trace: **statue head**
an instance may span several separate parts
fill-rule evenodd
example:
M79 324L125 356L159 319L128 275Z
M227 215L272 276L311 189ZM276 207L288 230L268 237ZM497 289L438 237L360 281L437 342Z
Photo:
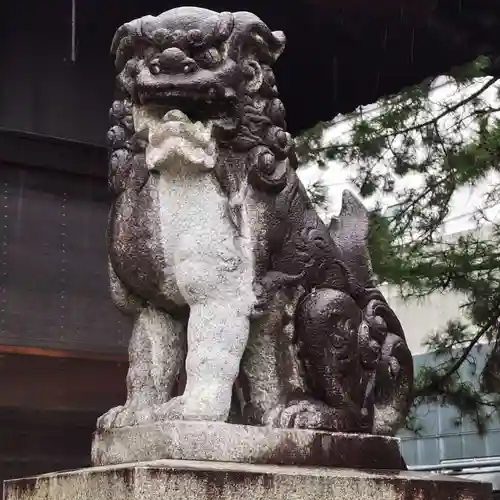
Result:
M211 124L213 137L219 146L219 150L232 155L238 167L228 171L222 160L217 162L216 173L220 183L231 200L246 178L259 189L278 191L285 187L287 167L293 146L293 140L286 130L284 106L279 98L272 66L284 49L285 37L282 32L270 30L262 20L249 12L221 13L195 7L182 7L167 11L157 16L146 16L122 25L117 31L112 42L112 52L115 56L118 96L111 109L111 128L108 134L108 140L112 151L110 159L110 182L113 192L118 193L128 184L140 188L148 176L141 159L148 134L134 128L133 110L140 106L152 120L160 119L173 109L179 109L192 120ZM134 170L127 167L131 157L136 157Z
M112 45L118 77L118 86L136 104L157 106L158 113L164 113L170 109L180 109L193 120L202 121L213 120L218 128L236 130L241 119L241 105L245 96L261 95L270 98L277 95L274 79L270 67L283 51L285 43L283 32L273 32L255 15L247 12L219 13L196 7L182 7L170 10L156 17L146 16L123 25L116 32Z

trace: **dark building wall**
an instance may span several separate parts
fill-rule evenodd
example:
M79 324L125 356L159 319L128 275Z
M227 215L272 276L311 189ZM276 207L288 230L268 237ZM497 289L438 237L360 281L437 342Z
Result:
M71 0L28 1L2 4L0 104L0 381L0 498L2 479L89 465L91 437L97 416L125 400L126 349L132 325L112 306L108 288L105 234L109 204L106 180L106 155L103 148L81 146L73 141L103 145L107 126L107 112L113 93L113 67L107 51L114 28L100 27L94 22L106 8L106 3L75 1L87 6L93 17L80 19L79 55L76 63L71 61ZM61 141L47 139L51 136L65 139Z
M46 356L3 354L0 359L0 499L2 495L2 479L31 476L42 473L90 466L91 439L97 417L112 407L125 401L125 380L127 364L123 362L98 359L61 358Z
M104 146L107 124L107 113L113 97L114 79L113 59L108 52L115 29L124 22L146 14L155 14L184 3L168 0L148 0L140 2L136 0L75 0L76 61L72 61L72 0L49 0L42 2L28 0L24 2L8 2L2 6L2 20L0 62L2 77L0 81L0 128L61 138ZM288 47L276 66L281 94L288 108L294 107L289 121L292 129L299 121L301 126L312 125L319 105L324 106L322 92L310 94L305 100L302 82L318 89L319 84L331 94L333 75L329 66L322 68L325 63L330 64L330 56L320 58L318 53L313 57L306 56L316 52L319 39L303 35L302 21L307 21L308 12L293 1L285 11L275 8L272 3L258 0L204 0L191 3L217 10L251 10L262 17L273 29L284 30L288 36ZM288 69L293 62L293 79ZM309 22L308 31L313 28Z
M102 178L3 163L0 167L0 345L17 345L99 352L124 353L130 332L130 322L114 308L109 296L105 236L109 203L106 181Z
M65 414L38 412L21 413L17 411L2 411L0 416L0 492L1 499L3 480L24 477L61 470L81 468L90 466L90 441L95 421L95 415L88 417L69 413Z
M84 19L79 19L77 10L78 34L77 43L78 57L76 62L71 62L71 0L49 0L45 2L9 2L3 8L1 38L0 64L3 69L0 87L0 126L4 128L103 145L107 123L107 111L112 97L113 83L112 61L108 54L109 44L113 31L95 23L83 23ZM100 19L96 11L94 21ZM108 36L101 35L104 30Z

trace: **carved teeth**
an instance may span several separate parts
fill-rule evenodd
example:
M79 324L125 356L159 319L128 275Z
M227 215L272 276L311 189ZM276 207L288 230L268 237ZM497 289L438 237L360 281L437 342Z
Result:
M170 121L183 122L187 123L190 122L189 118L181 111L177 109L173 109L175 110L169 110L164 116L162 120L166 122Z
M194 124L194 126L195 130L203 137L207 135L207 127L201 122L199 121Z

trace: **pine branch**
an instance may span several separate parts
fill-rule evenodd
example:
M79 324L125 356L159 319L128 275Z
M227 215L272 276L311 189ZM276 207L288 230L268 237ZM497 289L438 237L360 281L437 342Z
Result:
M448 107L442 112L430 119L420 123L398 130L389 133L377 135L377 139L388 139L398 135L407 133L437 124L441 119L454 112L475 99L500 79L500 77L491 77L480 89L453 105ZM357 144L353 143L342 144L319 147L320 148L311 148L311 152L315 153L335 149L349 149L357 147Z
M487 91L500 80L499 75L477 83L478 72L474 70L455 80L455 94L440 104L433 87L420 85L380 101L373 117L364 116L361 110L351 115L349 144L335 144L324 146L323 133L333 123L324 123L299 138L302 161L327 168L329 160L336 160L356 171L353 180L363 198L394 193L397 203L387 216L377 209L372 213L369 245L374 271L381 280L399 287L403 297L424 297L435 291L461 293L465 300L459 314L466 314L468 321L451 323L427 342L427 349L434 352L435 360L431 366L420 367L416 380L415 403L442 404L455 407L461 416L470 418L480 432L484 431L486 421L500 406L500 394L483 394L474 380L464 377L468 370L478 371L475 349L484 340L491 341L497 332L496 327L500 314L500 226L493 221L494 230L487 240L482 233L470 233L450 242L440 230L458 191L480 185L493 172L500 173L500 119L496 113L500 110L500 87ZM489 216L485 211L500 202L500 188L493 184L474 210L474 215ZM491 366L496 374L500 365L500 353ZM402 191L405 177L411 180L411 186ZM473 376L484 376L485 369ZM472 87L461 85L470 80Z
M460 368L469 356L475 346L491 327L493 327L496 322L496 320L491 319L488 323L481 328L473 338L469 341L469 345L465 348L461 355L454 363L448 372L441 377L441 382L445 382L451 378Z

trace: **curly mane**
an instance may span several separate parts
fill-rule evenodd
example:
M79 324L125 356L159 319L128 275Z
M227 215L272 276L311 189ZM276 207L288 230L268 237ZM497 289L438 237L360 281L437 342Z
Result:
M284 188L287 182L287 170L293 147L293 140L286 130L284 105L279 98L274 75L271 66L284 49L285 39L282 32L273 32L258 18L251 13L221 13L217 29L226 37L228 50L226 56L235 59L244 74L248 73L250 61L258 62L262 72L262 80L258 90L239 92L236 116L222 118L215 123L214 135L219 151L215 174L228 198L234 221L239 228L240 223L235 215L244 195L242 191L251 186L258 190L276 193ZM127 189L140 190L147 180L149 174L145 162L145 150L148 138L135 133L132 112L134 97L133 76L137 61L142 57L140 43L145 38L152 39L151 26L159 23L161 16L156 17L147 16L122 26L113 39L113 51L116 55L116 64L119 71L117 78L117 98L113 103L109 112L111 125L108 132L109 158L109 184L113 194L118 195ZM134 53L134 43L138 48Z

